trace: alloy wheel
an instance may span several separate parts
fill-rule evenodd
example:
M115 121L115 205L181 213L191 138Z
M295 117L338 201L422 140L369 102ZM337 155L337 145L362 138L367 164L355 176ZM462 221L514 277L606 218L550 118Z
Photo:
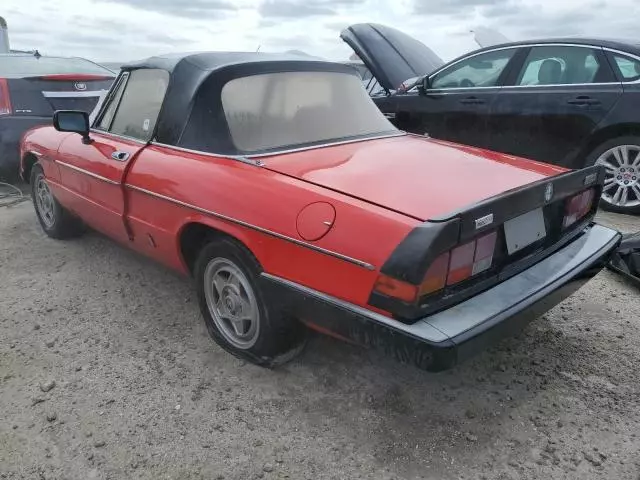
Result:
M52 195L43 175L39 175L36 180L35 197L37 207L40 217L47 228L51 228L55 223L55 219L54 200Z
M256 343L260 328L260 315L256 296L247 278L240 268L227 258L214 258L208 264L204 273L204 293L209 312L216 326L225 339L236 348L245 350L250 348Z
M602 200L609 204L621 207L635 207L640 205L640 146L636 145L619 145L606 151L596 160L595 164L604 166L606 170L605 184L603 189Z

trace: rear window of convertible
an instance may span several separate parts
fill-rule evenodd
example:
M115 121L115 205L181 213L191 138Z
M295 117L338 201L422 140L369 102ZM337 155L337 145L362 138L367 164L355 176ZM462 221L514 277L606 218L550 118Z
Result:
M396 131L368 96L357 76L344 73L328 72L286 72L254 75L231 80L223 87L221 95L222 105L233 143L238 150L246 152L255 152L286 147L293 147L361 137L380 135Z

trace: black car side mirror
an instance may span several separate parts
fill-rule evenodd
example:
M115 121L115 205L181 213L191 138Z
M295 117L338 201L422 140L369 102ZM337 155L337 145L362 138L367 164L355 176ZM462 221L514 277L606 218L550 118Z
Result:
M89 123L89 117L87 113L83 111L65 110L59 110L54 112L53 123L55 129L62 132L71 132L81 134L83 143L87 144L91 143L91 139L89 135L90 128Z
M419 84L419 93L426 96L426 92L431 88L431 84L429 76L425 76Z

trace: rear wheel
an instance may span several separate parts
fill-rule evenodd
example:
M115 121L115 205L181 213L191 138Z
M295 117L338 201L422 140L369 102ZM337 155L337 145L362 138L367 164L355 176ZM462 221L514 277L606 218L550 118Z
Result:
M601 199L601 207L606 210L619 213L640 214L640 136L626 136L607 141L594 150L588 157L587 165L595 164L604 166L606 170L605 183Z
M45 233L52 238L61 239L69 238L80 235L83 231L83 226L81 222L63 207L55 198L51 192L42 168L38 163L32 167L30 181L32 198L36 213L40 224Z
M204 247L198 257L195 267L195 276L200 308L210 335L223 348L234 355L262 366L276 366L294 358L304 347L306 336L306 328L297 320L280 315L268 308L258 283L260 268L254 257L240 244L230 239L222 238L213 240Z

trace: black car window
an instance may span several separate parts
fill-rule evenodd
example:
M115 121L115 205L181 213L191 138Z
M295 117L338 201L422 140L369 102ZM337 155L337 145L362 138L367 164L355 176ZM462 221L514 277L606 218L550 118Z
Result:
M151 69L140 69L131 72L109 131L115 134L122 135L146 141L151 139L169 81L169 73L163 70Z
M431 88L435 89L458 88L487 87L496 86L498 79L517 49L514 48L488 52L470 57L462 60L434 75L431 79Z
M640 61L624 56L614 54L613 56L616 64L620 73L621 78L625 81L634 81L640 79Z
M575 46L538 46L531 49L523 66L516 85L526 86L572 84L583 84L594 83L598 81L598 74L601 69L599 58L594 50L590 48Z
M125 72L117 81L117 83L113 91L105 100L108 103L102 115L96 125L97 129L108 131L111 125L116 109L120 102L129 74Z

